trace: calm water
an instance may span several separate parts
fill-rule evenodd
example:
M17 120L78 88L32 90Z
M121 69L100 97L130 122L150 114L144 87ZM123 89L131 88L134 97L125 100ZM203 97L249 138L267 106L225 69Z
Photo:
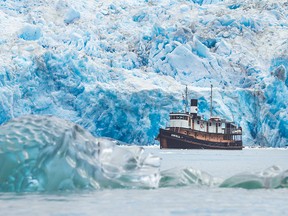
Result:
M288 189L260 189L250 190L238 188L220 188L216 186L206 186L192 185L183 187L170 187L146 190L142 189L108 189L97 191L87 191L56 193L51 194L31 193L18 194L10 193L0 193L0 211L1 215L41 215L62 216L70 215L74 216L83 215L180 215L241 215L245 214L254 215L286 215L288 211ZM191 167L207 172L221 181L241 172L260 172L274 165L279 167L283 170L288 170L288 149L245 149L242 151L218 151L196 150L160 150L155 147L150 147L145 150L161 157L162 161L161 170L177 167Z

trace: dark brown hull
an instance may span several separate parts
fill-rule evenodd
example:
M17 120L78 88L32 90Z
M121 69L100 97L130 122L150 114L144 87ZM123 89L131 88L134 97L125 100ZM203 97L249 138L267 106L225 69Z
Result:
M233 141L233 140L225 142L213 142L206 140L201 140L194 138L190 136L179 133L169 130L164 129L160 129L159 136L158 134L158 139L160 142L160 148L177 149L207 149L228 150L242 150L243 146L241 141Z

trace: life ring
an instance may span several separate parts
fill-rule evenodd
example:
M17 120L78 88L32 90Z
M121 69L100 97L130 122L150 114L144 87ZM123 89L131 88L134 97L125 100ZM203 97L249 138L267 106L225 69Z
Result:
M200 125L200 128L204 128L204 126L202 122Z

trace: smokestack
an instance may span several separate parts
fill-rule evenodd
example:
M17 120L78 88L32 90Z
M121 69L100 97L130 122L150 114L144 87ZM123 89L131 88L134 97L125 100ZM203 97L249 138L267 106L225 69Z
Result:
M198 100L196 99L191 99L190 113L197 116L198 110Z

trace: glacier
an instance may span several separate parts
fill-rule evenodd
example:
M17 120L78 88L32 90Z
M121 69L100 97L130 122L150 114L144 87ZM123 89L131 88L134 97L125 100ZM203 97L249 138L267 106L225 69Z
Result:
M0 2L0 125L11 119L31 114L40 115L54 115L74 122L91 132L96 137L110 137L124 142L145 145L158 144L155 140L159 127L166 127L169 111L178 111L182 109L182 95L187 84L190 98L199 98L199 110L205 118L209 118L209 107L210 85L214 85L213 98L214 115L222 116L242 126L244 134L243 141L245 146L255 145L277 147L287 147L288 132L287 97L288 79L288 39L288 3L283 0L250 0L196 0L184 1L176 0L82 1L61 0L41 1L10 0Z

